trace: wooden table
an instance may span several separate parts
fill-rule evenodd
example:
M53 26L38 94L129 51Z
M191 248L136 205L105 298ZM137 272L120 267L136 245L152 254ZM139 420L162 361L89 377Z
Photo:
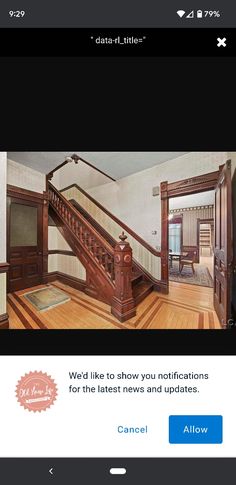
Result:
M185 257L189 254L186 252L169 252L170 266L171 267L173 267L173 258L179 262L179 272L180 270L180 259L181 257Z

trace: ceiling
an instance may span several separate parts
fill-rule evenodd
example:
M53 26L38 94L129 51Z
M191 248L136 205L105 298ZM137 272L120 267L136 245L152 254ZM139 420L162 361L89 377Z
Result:
M173 198L169 200L169 209L171 210L175 209L179 209L191 207L195 207L205 205L213 205L214 203L215 191L206 191L208 192L198 193L193 195L189 195L180 197Z
M173 159L184 155L189 152L81 152L78 150L73 150L70 152L8 152L8 158L42 173L48 173L64 161L67 156L70 156L75 153L112 177L116 180L165 162L165 161Z

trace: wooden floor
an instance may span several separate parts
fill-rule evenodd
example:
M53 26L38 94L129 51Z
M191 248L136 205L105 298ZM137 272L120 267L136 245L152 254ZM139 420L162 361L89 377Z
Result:
M46 286L43 285L22 291L8 294L8 310L11 329L134 329L221 329L220 325L212 304L213 296L213 290L209 288L174 282L170 282L170 292L167 296L157 292L152 292L137 308L136 316L123 324L111 315L109 306L92 298L81 292L57 281L51 284L65 291L71 299L70 301L44 312L37 311L24 296L25 292Z
M200 256L200 265L203 265L207 267L209 271L212 278L213 278L213 256Z

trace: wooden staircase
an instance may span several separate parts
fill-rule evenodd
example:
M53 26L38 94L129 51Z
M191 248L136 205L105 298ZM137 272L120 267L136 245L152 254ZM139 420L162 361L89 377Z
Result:
M132 257L132 250L128 242L126 241L127 237L123 231L118 242L94 220L92 216L74 200L69 201L48 181L49 208L50 214L61 233L73 251L86 269L88 294L89 294L89 287L96 288L97 294L97 298L111 305L111 312L122 322L133 317L136 313L136 307L153 289L154 285L140 265Z
M133 291L133 295L135 302L136 306L142 301L153 291L154 285L140 269L140 267L137 262L133 258L131 281ZM110 245L114 248L116 244L115 239L90 215L78 202L73 199L68 200L73 206L84 218L90 222L93 226Z

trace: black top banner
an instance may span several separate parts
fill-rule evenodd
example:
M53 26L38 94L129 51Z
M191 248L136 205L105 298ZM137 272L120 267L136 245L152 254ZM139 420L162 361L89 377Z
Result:
M0 29L0 57L17 56L32 56L36 57L65 56L71 57L84 56L130 56L134 57L145 56L156 56L160 57L177 56L203 57L212 56L223 57L236 55L236 29L191 29L186 29L14 29Z

